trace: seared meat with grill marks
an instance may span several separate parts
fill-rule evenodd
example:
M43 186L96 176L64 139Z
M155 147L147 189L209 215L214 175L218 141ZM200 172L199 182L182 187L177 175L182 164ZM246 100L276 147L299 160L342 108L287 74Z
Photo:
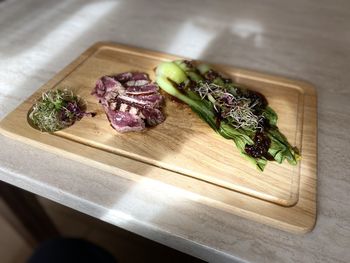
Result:
M157 85L151 82L147 74L138 72L127 72L112 76L104 76L97 81L95 87L92 92L99 100L103 107L112 127L120 132L139 131L143 130L147 126L155 126L166 120L162 110L164 103L164 97L159 93L159 89Z

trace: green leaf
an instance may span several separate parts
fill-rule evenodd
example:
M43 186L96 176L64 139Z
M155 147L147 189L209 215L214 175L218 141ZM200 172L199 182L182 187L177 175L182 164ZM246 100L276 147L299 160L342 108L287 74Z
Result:
M201 63L203 64L200 64L196 67L199 72L203 75L207 73L207 72L211 70L211 66L207 64Z
M278 163L282 163L286 158L290 164L295 165L297 164L297 160L301 157L299 155L289 143L284 135L279 131L277 127L273 128L268 131L268 135L271 140L271 144L269 149L268 151L274 158Z
M203 80L203 77L199 74L196 72L196 68L188 66L188 64L183 60L177 60L173 62L186 73L185 74L193 81L197 82Z
M271 126L276 126L278 118L277 114L276 113L271 107L267 106L263 112L263 116L268 119Z

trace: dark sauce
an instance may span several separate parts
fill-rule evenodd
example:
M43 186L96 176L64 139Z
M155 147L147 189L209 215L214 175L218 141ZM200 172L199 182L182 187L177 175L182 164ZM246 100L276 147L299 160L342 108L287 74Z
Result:
M169 78L166 79L175 87L177 87L177 88L181 93L185 94L184 87L185 87L185 83L182 83L178 84Z
M262 132L256 132L256 133L253 139L254 143L253 145L246 145L245 148L245 152L249 155L254 158L259 158L264 157L268 159L270 159L271 155L269 155L268 150L270 146L271 142L270 138L267 136Z
M221 109L220 107L217 112L216 110L215 113L215 119L216 123L215 123L217 128L219 128L221 124L221 122L223 119Z
M273 161L274 159L272 155L268 153L269 147L270 149L271 142L270 138L266 135L266 131L268 131L271 127L268 119L262 116L259 120L259 124L260 130L256 131L255 135L253 139L254 143L253 145L245 145L245 152L250 156L254 158L259 158L264 157L268 160ZM242 91L242 95L247 98L251 99L251 105L254 105L253 110L254 114L258 116L261 115L264 110L268 104L267 100L264 95L258 92L247 89Z
M183 82L179 84L178 83L177 88L180 90L184 90L185 86L185 83Z
M233 83L232 79L226 78L222 78L225 84L229 84Z
M255 104L254 108L257 109L257 110L266 108L266 107L268 104L267 100L264 95L256 91L248 90L246 90L244 96L250 99L251 100L251 104ZM259 113L258 111L257 113Z
M215 79L220 77L221 78L220 74L217 72L213 70L210 70L204 74L205 79L209 81L213 81Z
M261 128L262 126L262 131L266 131L270 129L271 127L271 126L268 119L264 117L263 117L259 120L259 124Z
M183 61L186 65L186 66L190 68L194 68L194 65L192 61L188 60L183 60Z

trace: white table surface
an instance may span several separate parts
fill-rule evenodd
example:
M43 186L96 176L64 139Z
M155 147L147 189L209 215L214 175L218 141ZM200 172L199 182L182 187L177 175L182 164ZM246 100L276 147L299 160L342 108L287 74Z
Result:
M318 219L314 231L301 237L280 231L191 201L187 192L148 181L136 183L34 148L0 136L0 179L110 223L211 262L231 262L235 260L254 262L349 262L350 258L350 43L350 1L308 1L304 0L286 1L243 1L165 1L159 0L141 1L25 0L7 0L0 3L0 120L94 42L107 40L170 53L306 80L314 84L318 92Z

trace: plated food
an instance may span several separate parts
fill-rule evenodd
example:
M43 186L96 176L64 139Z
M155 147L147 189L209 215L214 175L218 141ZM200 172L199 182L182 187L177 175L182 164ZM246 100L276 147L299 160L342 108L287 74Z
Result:
M41 98L37 100L30 110L28 115L28 119L34 127L44 132L54 132L68 127L72 125L77 121L78 121L85 116L95 116L95 113L90 112L86 112L86 107L83 101L71 91L67 89L58 89L54 90L50 90L42 94Z
M148 73L152 82L158 80L152 71L163 62L182 59L172 55L118 44L104 42L95 44L78 57L14 110L0 122L0 133L21 142L84 164L95 169L102 170L138 184L146 178L159 184L146 185L150 189L169 186L182 190L178 194L192 193L196 196L195 201L207 207L212 207L229 215L233 214L292 232L304 233L312 229L316 219L317 183L317 100L315 88L309 83L223 65L212 66L222 75L226 74L235 81L239 82L239 87L247 87L264 95L268 101L268 105L275 110L279 118L277 124L281 132L285 134L291 144L296 145L302 152L303 161L296 166L289 165L286 161L280 166L276 161L269 162L262 173L241 156L233 141L224 138L212 130L206 122L201 120L188 104L171 97L158 85L160 94L165 97L165 121L157 126L146 128L140 132L120 133L111 127L103 108L94 95L90 94L97 80L106 75L113 75L127 71L140 71ZM87 111L94 111L99 115L95 118L84 117L73 125L54 134L37 132L28 117L28 111L33 105L33 99L40 98L42 93L64 87L71 89L85 101ZM185 194L184 200L192 197ZM194 63L195 68L200 63Z
M296 165L300 157L298 149L290 145L287 139L279 130L277 126L277 115L273 109L269 107L266 98L261 94L243 87L236 83L231 79L224 77L208 65L185 60L178 60L171 62L164 62L159 65L156 70L157 77L156 81L161 88L168 93L187 104L205 121L209 124L211 128L225 138L233 140L242 155L254 163L259 170L263 171L268 161L276 161L281 164L286 159L291 165Z
M165 98L159 91L159 87L164 91L185 103L206 122L216 132L227 139L233 140L242 155L255 164L258 169L263 171L268 161L275 161L281 163L285 160L295 166L300 158L298 149L290 144L287 139L279 130L277 126L277 113L269 106L265 97L261 94L240 85L216 71L206 64L183 60L178 60L171 62L162 62L156 69L156 82L152 83L147 73L139 72L125 72L110 76L102 76L96 83L91 94L95 96L103 108L112 127L120 133L142 131L149 127L153 127L165 121L166 117L163 112L165 104ZM58 89L44 93L41 99L34 104L28 116L33 125L42 131L52 132L57 131L72 125L86 115L95 115L85 111L85 107L76 95L67 89L63 90Z
M113 128L119 132L141 131L147 127L155 126L161 123L165 120L165 116L162 111L164 104L164 98L159 92L157 84L151 82L151 81L146 73L136 72L127 72L112 76L102 76L97 82L92 94L96 96L103 107L110 123Z

